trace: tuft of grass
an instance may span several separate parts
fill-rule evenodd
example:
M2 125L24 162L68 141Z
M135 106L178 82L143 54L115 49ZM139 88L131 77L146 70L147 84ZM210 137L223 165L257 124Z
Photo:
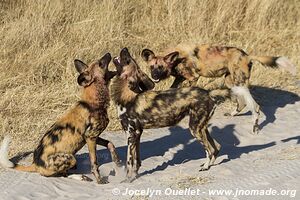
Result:
M300 0L220 0L216 1L206 0L157 0L153 1L139 0L84 0L80 1L70 0L54 0L50 1L34 0L0 0L0 139L5 133L13 137L12 153L30 150L35 147L37 141L51 124L71 106L78 98L79 88L76 84L76 72L73 65L73 59L78 58L88 62L97 59L107 52L117 55L122 47L127 46L145 71L147 70L139 55L142 49L146 47L158 52L183 42L194 43L208 43L240 47L251 55L286 55L300 68ZM299 71L296 77L292 77L287 73L263 67L255 63L253 69L251 84L281 89L299 93L299 87L294 85L299 75ZM120 128L113 104L109 110L111 120L108 130L115 130ZM169 80L158 85L157 89L166 89L171 84ZM208 79L201 78L199 86L204 87L209 83ZM215 80L222 82L222 78Z

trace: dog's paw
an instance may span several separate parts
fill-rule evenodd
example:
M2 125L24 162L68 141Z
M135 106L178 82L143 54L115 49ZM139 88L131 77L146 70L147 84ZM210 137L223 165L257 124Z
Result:
M82 175L82 179L80 180L84 181L91 182L94 180L88 177L89 176Z
M90 182L93 181L92 179L87 176L80 174L74 174L67 176L67 178L75 180L86 181Z
M105 177L103 177L98 180L97 181L98 184L108 184L109 182L107 178Z
M210 167L211 166L207 163L202 163L204 164L200 165L200 167L199 171L205 171L209 169Z

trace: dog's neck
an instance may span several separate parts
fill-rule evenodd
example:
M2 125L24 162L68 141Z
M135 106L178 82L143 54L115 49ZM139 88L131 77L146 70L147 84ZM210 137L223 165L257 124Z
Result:
M109 105L110 98L109 97L109 90L107 85L106 84L104 79L96 79L92 84L87 87L84 88L81 95L81 101L87 102L86 103L90 106L95 109L107 109Z
M130 90L128 86L127 80L125 80L121 78L118 75L112 82L111 88L112 100L116 103L114 104L120 105L125 107L128 104L132 103L135 99L138 94Z

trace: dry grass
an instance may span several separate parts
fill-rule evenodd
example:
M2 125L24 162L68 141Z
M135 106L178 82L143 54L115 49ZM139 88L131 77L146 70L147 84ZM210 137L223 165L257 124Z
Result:
M64 0L0 0L0 139L5 133L13 136L13 153L32 149L45 130L72 104L78 99L79 89L76 83L76 73L72 63L76 57L88 62L98 58L106 52L116 55L122 47L127 46L143 66L139 54L144 47L160 50L184 42L210 43L237 46L251 54L262 55L286 55L300 67L300 0L247 0L243 1L233 0L156 0L152 1L128 0L84 0L80 1ZM255 64L251 84L280 88L299 93L295 83L296 79L283 72L267 69ZM111 108L111 121L109 129L115 129L119 128L114 109ZM169 82L160 84L159 88L166 88Z

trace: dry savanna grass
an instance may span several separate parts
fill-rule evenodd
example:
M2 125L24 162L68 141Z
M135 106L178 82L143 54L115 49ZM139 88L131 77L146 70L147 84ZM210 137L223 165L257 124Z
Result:
M110 52L114 55L118 54L122 47L127 46L145 70L145 63L141 61L139 55L142 49L146 47L159 51L183 42L212 43L240 47L250 54L257 55L286 55L300 68L300 0L294 0L185 0L156 0L152 1L140 0L84 0L80 1L64 0L0 0L0 138L5 134L12 135L13 141L11 153L32 150L47 128L78 99L79 91L76 81L77 74L73 65L73 59L78 58L88 62L101 57L105 52ZM296 77L292 77L287 73L266 68L255 62L251 80L251 84L272 88L281 89L299 94L299 89L296 83L299 76L299 71ZM110 130L120 129L113 104L110 109L111 116ZM170 84L170 80L159 84L158 89L167 88ZM204 78L199 81L199 85L205 86L208 81Z

